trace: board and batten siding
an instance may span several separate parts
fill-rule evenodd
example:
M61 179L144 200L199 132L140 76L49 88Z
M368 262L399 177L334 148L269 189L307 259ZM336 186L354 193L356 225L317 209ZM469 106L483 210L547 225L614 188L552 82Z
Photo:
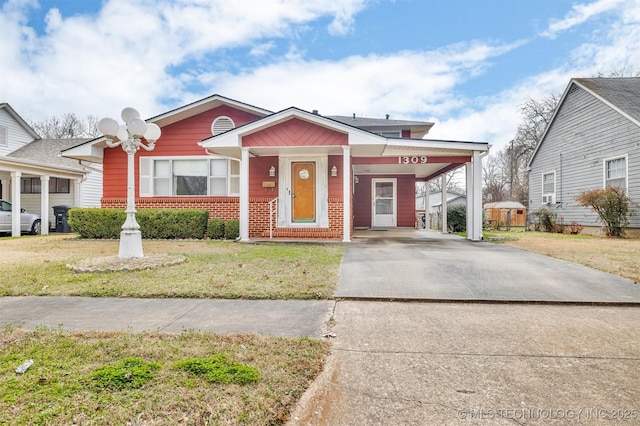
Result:
M589 209L577 205L576 196L586 190L604 187L604 160L627 156L627 178L628 195L634 204L640 202L640 127L583 89L576 86L566 96L532 162L529 177L529 211L532 212L544 206L542 202L542 176L547 173L555 172L555 203L548 206L553 213L566 224L575 221L586 226L601 226L596 214ZM636 213L630 217L629 227L640 228L640 215Z
M6 129L7 144L0 144L0 155L4 156L26 145L34 140L32 136L4 109L0 109L0 126Z

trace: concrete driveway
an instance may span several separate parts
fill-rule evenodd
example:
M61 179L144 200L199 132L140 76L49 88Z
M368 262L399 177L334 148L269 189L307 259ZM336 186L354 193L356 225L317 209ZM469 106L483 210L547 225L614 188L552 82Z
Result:
M472 242L456 235L445 235L432 231L371 231L355 235L355 244L348 246L343 257L340 284L334 296L349 299L385 299L408 300L576 303L587 303L640 304L640 286L632 281L576 264L500 245L483 242Z

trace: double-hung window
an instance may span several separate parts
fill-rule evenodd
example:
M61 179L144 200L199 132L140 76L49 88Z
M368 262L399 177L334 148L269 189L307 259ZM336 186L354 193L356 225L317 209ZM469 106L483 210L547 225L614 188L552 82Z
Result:
M555 203L555 189L556 185L555 178L555 171L550 172L542 174L542 200L543 204Z
M604 160L604 188L608 187L617 186L624 190L627 190L627 156L613 158Z
M238 161L221 158L206 158L198 157L176 158L140 157L140 196L223 196L239 194L239 175L240 169Z

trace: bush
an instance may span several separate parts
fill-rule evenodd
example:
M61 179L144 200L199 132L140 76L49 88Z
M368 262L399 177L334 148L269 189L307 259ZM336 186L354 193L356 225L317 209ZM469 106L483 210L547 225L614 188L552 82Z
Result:
M225 230L225 224L223 220L218 218L211 218L208 223L208 231L207 231L209 238L214 239L220 239L224 238Z
M558 232L558 227L556 224L556 215L549 210L550 209L542 208L532 212L532 216L533 215L537 224L537 230L544 232Z
M141 209L135 214L143 238L152 239L203 239L207 228L208 211L201 209ZM78 233L81 238L108 239L118 239L126 216L125 210L115 209L87 208L74 208L69 210L69 217L68 221L72 231Z
M235 219L233 219L225 222L224 226L225 230L225 238L228 239L237 239L239 236L239 220Z
M628 218L630 201L623 189L616 187L609 187L604 189L595 189L582 192L576 198L577 202L584 207L589 207L598 214L599 221L604 224L606 236L619 237L624 236L624 227L628 225Z
M466 205L462 204L452 205L447 207L447 224L449 229L453 232L466 232Z

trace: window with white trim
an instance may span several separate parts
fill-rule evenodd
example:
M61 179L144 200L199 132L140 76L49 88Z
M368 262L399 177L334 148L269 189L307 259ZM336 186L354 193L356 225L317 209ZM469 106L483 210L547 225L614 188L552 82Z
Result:
M196 157L178 158L140 157L140 196L226 196L239 194L239 178L240 170L239 161L222 158L210 158Z
M0 126L0 146L8 146L8 127L6 126Z
M627 156L604 160L604 184L605 188L608 187L616 186L626 190L627 186Z
M21 178L21 194L41 194L41 177L32 177L30 178ZM49 194L66 193L70 193L70 179L51 177L49 184Z
M551 172L545 173L542 176L542 203L550 203L554 202L555 196L555 171Z

